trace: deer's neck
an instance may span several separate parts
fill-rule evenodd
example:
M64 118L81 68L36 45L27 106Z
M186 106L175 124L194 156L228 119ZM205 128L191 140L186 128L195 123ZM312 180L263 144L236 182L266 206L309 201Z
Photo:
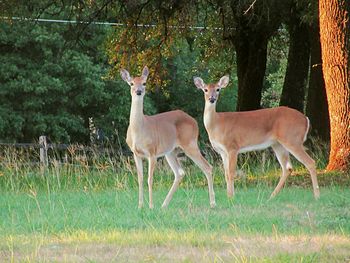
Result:
M205 128L206 128L208 132L213 129L216 122L217 116L216 108L216 104L213 104L208 101L208 102L205 103L204 116L204 122Z
M144 123L143 104L143 99L135 98L133 96L132 101L130 113L130 117L129 122L130 120L130 126L133 128L142 128Z

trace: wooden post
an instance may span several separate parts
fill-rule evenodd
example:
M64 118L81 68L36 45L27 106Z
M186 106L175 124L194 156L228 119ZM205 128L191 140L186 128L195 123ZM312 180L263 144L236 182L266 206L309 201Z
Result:
M46 167L48 166L48 157L47 152L48 148L47 143L46 136L41 136L39 137L40 153L40 161L41 167L45 168Z

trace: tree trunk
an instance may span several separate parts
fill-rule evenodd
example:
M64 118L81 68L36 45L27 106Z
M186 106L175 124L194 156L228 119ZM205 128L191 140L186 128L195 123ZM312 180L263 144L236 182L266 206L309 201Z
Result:
M266 34L261 33L247 29L238 33L234 43L236 48L237 62L238 92L237 111L252 110L260 108L262 88L266 68L267 54L267 42L268 42Z
M350 1L346 0L319 0L319 7L320 31L320 36L322 51L323 71L326 88L330 116L331 140L331 147L329 161L327 170L350 170L350 87L349 78L350 74L349 59L349 9Z
M326 142L329 142L330 138L329 116L328 109L328 105L326 92L322 69L321 47L320 40L319 29L319 25L317 21L317 25L310 27L310 50L311 54L310 73L308 94L307 98L306 113L310 120L312 128L311 130L311 134L317 137Z
M290 18L288 26L289 29L290 41L287 67L280 101L280 105L287 106L298 110L303 113L304 109L305 94L308 77L309 66L310 48L308 30L308 26L302 22L295 6L291 6Z

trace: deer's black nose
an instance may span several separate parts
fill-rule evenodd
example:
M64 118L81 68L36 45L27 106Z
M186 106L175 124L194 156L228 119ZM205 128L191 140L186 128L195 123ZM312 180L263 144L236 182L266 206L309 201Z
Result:
M140 96L142 92L140 91L142 90L137 90L136 93L139 97Z
M210 103L214 103L216 99L212 97L209 98Z

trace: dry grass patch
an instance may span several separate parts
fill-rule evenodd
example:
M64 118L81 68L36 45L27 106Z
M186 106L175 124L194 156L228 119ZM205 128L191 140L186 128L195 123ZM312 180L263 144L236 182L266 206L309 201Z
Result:
M127 232L122 233L99 234L93 233L90 241L88 232L84 235L44 237L16 237L8 239L7 246L1 246L0 261L53 262L142 262L146 261L155 262L248 262L262 261L286 262L290 260L308 262L346 262L350 260L350 237L338 235L322 235L310 236L306 235L294 236L288 235L262 236L258 235L246 236L233 236L222 234L209 235L200 234L195 238L191 232L187 238L187 233L164 233L163 238L156 241L154 237L152 242L152 233L131 233L129 237Z

